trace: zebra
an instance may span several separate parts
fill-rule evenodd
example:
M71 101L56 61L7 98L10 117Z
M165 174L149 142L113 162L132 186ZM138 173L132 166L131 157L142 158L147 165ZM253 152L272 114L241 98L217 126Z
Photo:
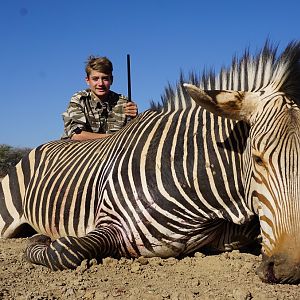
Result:
M298 283L300 279L300 173L300 165L298 152L300 148L300 42L293 41L278 55L278 47L267 41L260 51L252 56L247 49L241 58L234 57L230 67L222 67L217 75L212 71L206 71L200 76L192 72L186 80L182 74L177 85L167 87L160 103L153 103L150 109L142 113L119 131L104 139L85 141L52 141L35 148L17 164L1 182L0 191L0 237L5 238L15 237L20 231L24 233L26 223L38 233L30 238L24 255L30 262L43 265L53 270L74 269L85 260L96 259L100 261L105 257L182 257L204 249L211 251L229 251L251 245L257 238L261 237L262 262L256 273L264 282L279 283Z

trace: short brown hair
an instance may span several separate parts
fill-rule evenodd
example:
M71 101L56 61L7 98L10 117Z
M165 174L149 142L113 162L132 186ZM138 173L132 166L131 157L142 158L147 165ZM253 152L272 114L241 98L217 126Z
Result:
M108 75L112 75L113 70L113 66L111 61L106 57L103 57L89 56L87 60L85 70L88 78L92 70L107 74Z

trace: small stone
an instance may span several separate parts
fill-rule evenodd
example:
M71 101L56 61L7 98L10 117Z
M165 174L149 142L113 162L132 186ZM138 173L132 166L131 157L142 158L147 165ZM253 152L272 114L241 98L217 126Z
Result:
M134 262L131 266L131 272L136 273L139 271L140 271L140 263L136 262Z
M110 265L108 266L113 266L117 265L118 261L116 259L109 257L105 258L104 258L102 262L102 264L107 266Z
M249 291L245 291L240 289L234 289L232 293L233 299L240 300L251 300L252 298L252 296L250 292Z
M149 259L149 264L153 266L161 266L162 264L162 259L158 257L154 257Z
M203 253L199 252L195 252L194 257L197 258L203 258L207 256Z
M164 260L165 262L165 264L172 265L176 264L178 261L176 258L172 257L168 258Z
M142 256L138 258L137 259L136 261L140 263L142 265L147 265L149 261L148 260L148 259Z
M123 257L118 261L117 261L119 265L131 265L133 261L132 259L128 259Z

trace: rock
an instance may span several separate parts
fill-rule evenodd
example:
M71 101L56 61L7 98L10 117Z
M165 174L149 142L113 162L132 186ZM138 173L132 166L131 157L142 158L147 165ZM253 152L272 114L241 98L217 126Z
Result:
M148 258L146 258L142 256L136 259L136 261L140 263L142 265L147 265L149 262Z
M131 266L131 272L136 273L140 271L140 268L141 266L139 262L134 262Z
M206 255L200 252L195 252L194 257L197 258L204 258Z
M115 259L110 257L106 257L108 258L104 258L102 262L102 264L105 266L109 266L107 265L112 266L116 266L118 264L118 260Z

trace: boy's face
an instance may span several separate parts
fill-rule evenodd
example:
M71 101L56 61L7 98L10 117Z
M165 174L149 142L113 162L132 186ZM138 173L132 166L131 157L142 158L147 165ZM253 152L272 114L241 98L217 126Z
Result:
M103 73L93 70L92 70L89 76L90 77L86 77L86 81L90 88L93 93L100 99L105 98L109 91L112 83L112 75Z

